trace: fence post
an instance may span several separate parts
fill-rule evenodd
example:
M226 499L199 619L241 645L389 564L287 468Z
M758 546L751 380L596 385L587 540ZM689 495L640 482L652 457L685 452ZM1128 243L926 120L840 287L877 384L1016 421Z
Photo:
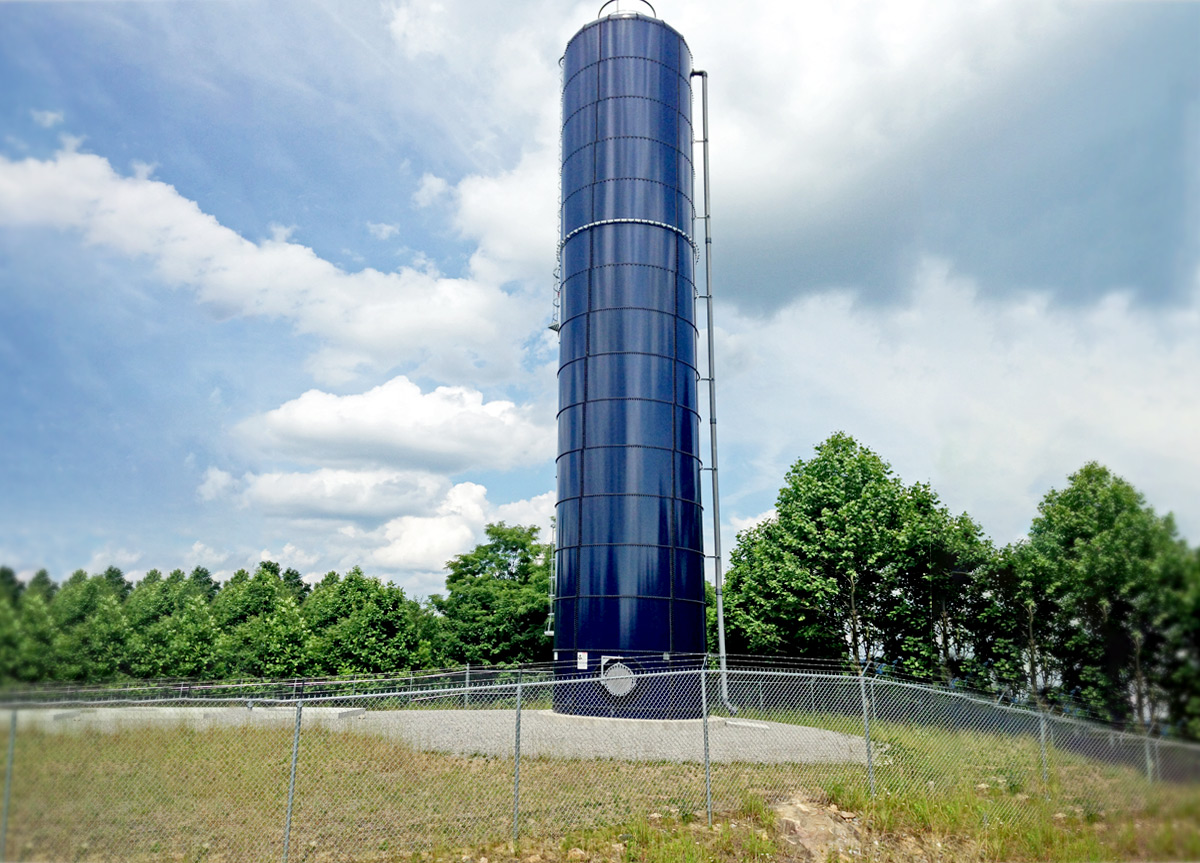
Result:
M709 827L712 825L712 801L711 778L711 768L709 744L708 712L707 699L707 682L705 672L702 668L699 672L701 691L704 758L706 794L706 810Z
M464 701L464 707L469 706L470 676L470 665L468 661L465 667Z
M871 798L874 798L876 793L870 730L870 707L867 696L865 680L861 672L859 676L860 694L862 703L864 730L864 738L866 746L867 768Z
M516 687L516 709L514 754L513 835L514 849L519 839L519 789L520 767L521 723L522 699L522 686L519 682Z
M1150 784L1154 782L1154 776L1153 761L1150 746L1150 731L1148 726L1145 735L1143 738L1147 780Z
M12 778L13 773L15 750L15 740L17 729L17 710L15 707L12 711L7 752L2 818L0 818L0 860L8 859L6 855L7 843L7 831L10 806Z
M1047 734L1046 721L1044 711L1039 709L1040 750L1042 773L1042 782L1044 786L1048 786L1048 769L1046 739Z
M291 758L290 774L284 833L282 863L287 863L288 858L294 798L295 784L302 714L302 702L297 700L292 753Z

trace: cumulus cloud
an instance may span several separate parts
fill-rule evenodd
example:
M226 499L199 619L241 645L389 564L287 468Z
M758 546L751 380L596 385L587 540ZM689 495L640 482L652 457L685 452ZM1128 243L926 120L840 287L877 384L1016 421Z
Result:
M268 549L264 549L260 552L259 561L273 561L278 562L285 568L305 568L310 567L321 559L322 555L304 550L288 542L277 555Z
M729 526L737 533L741 532L770 520L776 518L778 514L776 508L772 508L763 512L746 517L731 516L728 520Z
M99 573L111 566L115 566L123 570L127 570L137 564L143 557L142 552L106 544L104 547L95 551L84 568L90 573ZM126 574L135 578L140 576L141 572L131 572Z
M1200 451L1193 431L1200 426L1200 402L1191 397L1200 363L1200 305L1195 294L1188 305L1162 311L1135 306L1127 295L1112 294L1085 308L1055 306L1046 295L1031 293L1017 299L989 299L972 278L956 273L947 261L930 257L913 272L909 301L895 308L858 305L851 293L829 292L797 300L767 319L750 318L730 309L721 310L718 333L724 445L723 475L735 474L738 488L726 502L734 507L774 495L788 466L835 430L844 429L885 457L908 482L929 480L954 509L970 511L998 541L1008 541L1025 531L1042 495L1089 459L1100 460L1142 489L1159 509L1187 509L1200 478ZM1180 527L1200 536L1194 513Z
M31 110L30 114L33 120L38 126L48 129L62 123L64 119L64 113L61 111L39 110Z
M454 485L431 516L403 516L389 521L376 536L383 542L371 555L372 561L386 567L407 570L440 570L447 559L464 550L468 550L484 525L488 508L486 487L468 482Z
M406 268L388 274L370 268L350 273L319 257L312 249L290 241L286 229L275 229L272 237L255 244L222 225L167 184L144 177L119 175L105 158L68 148L49 159L10 160L0 155L0 226L37 226L80 231L87 242L150 261L167 284L191 287L217 314L280 317L292 321L297 333L317 335L322 345L310 362L310 370L321 379L345 383L360 367L387 368L403 364L445 380L496 380L518 369L521 334L535 329L541 317L527 301L509 294L493 283L440 277L430 272Z
M386 240L399 232L400 226L396 224L368 222L367 227L370 234L377 239L382 240Z
M553 454L554 431L547 416L538 416L532 409L502 400L485 401L481 392L462 386L443 386L426 393L406 377L399 376L365 393L341 396L313 389L273 410L243 422L238 429L247 441L262 449L311 462L365 464L453 473L469 469L506 469L547 459Z
M204 501L211 501L226 494L235 486L236 482L232 474L215 467L208 467L205 472L203 480L197 489L197 496Z
M456 555L467 551L483 540L486 523L502 521L512 524L533 524L542 528L542 538L548 540L555 495L552 491L529 499L496 506L489 501L485 486L470 482L454 485L432 515L399 517L390 521L376 531L358 538L377 544L369 559L372 565L398 570L407 574L401 577L414 592L425 595L443 588L445 563Z
M556 139L558 68L556 62L567 39L581 21L587 21L594 12L581 5L572 11L556 0L532 0L517 7L448 0L441 2L402 0L390 12L389 31L402 57L419 69L429 92L436 93L437 101L429 104L431 122L444 124L454 137L463 138L463 150L493 164L516 140L526 140L531 133Z
M419 207L428 207L446 196L450 189L449 184L442 178L426 173L420 179L417 191L413 195L413 202Z
M494 508L494 520L504 521L509 524L532 525L541 528L541 539L549 541L551 533L551 521L555 511L556 493L552 491L527 499L500 505Z
M378 519L430 510L445 494L451 484L441 476L426 472L385 470L343 470L323 468L310 472L277 472L246 475L242 502L267 515L293 518Z
M454 221L459 233L477 244L471 259L471 272L476 278L495 284L518 279L527 280L539 286L552 284L558 226L557 204L559 175L556 148L552 151L540 149L524 154L514 169L487 176L473 175L465 178L456 186L457 204Z
M531 524L542 528L542 537L548 541L555 494L551 490L528 499L493 502L486 487L476 482L450 483L430 476L424 485L414 477L395 481L396 493L386 488L386 473L363 472L360 477L348 473L322 488L318 481L333 472L320 471L311 477L300 475L282 477L283 490L271 489L278 497L274 504L262 504L272 518L272 539L262 551L246 552L244 565L251 569L261 559L271 559L306 572L306 577L333 569L343 572L357 565L372 575L390 579L419 597L444 590L444 562L484 541L487 523ZM330 496L324 500L302 499L307 494ZM248 495L255 490L255 477L248 477ZM348 501L346 487L362 496ZM302 535L302 546L290 539ZM389 501L398 505L388 512Z
M453 204L452 223L462 237L478 244L470 262L473 277L493 284L525 279L546 293L554 265L558 220L559 69L556 62L572 32L595 13L582 5L570 10L551 0L537 0L516 9L449 0L440 3L402 2L394 8L389 28L396 44L408 59L423 58L422 75L441 96L438 106L430 106L429 122L445 125L452 135L464 137L463 150L482 166L454 183L426 172L412 200L421 208L445 200Z
M186 559L189 569L198 566L210 569L220 567L229 560L230 556L229 552L217 550L198 540L191 547Z
M711 101L717 138L713 151L713 169L725 188L738 190L731 203L740 214L752 214L768 201L804 211L824 208L832 197L887 158L900 154L937 128L950 113L971 102L1064 34L1068 18L1058 6L1026 0L957 4L926 0L895 3L884 0L820 0L803 4L777 2L756 5L754 15L730 14L721 4L688 4L670 12L670 22L686 34L698 64L712 70Z

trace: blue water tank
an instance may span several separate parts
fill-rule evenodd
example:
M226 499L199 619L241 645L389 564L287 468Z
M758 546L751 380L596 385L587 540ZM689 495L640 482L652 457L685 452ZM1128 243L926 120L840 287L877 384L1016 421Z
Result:
M700 477L693 181L690 52L681 34L651 15L621 13L604 16L580 30L568 43L563 62L561 271L555 649L564 676L598 679L619 666L633 685L560 687L555 708L566 712L621 716L693 715L695 699L658 679L642 679L647 672L696 666L705 649L704 569Z

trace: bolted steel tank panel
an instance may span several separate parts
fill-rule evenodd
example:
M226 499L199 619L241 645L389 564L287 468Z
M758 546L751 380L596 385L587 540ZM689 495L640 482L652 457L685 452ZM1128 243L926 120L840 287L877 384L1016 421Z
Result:
M622 716L659 716L665 708L668 683L678 716L699 711L698 693L690 699L673 678L638 681L639 673L695 666L705 649L704 574L700 477L693 184L690 52L682 36L655 16L616 13L587 25L570 40L563 59L561 274L555 641L556 658L572 665L562 673L592 678L593 683L560 689L555 708L567 712ZM605 662L618 660L633 674L633 684L604 688L593 681Z

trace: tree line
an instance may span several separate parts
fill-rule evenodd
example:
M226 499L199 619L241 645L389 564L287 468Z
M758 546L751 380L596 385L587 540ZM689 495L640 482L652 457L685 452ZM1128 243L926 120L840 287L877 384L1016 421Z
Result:
M99 683L127 679L236 679L391 673L472 662L494 664L545 660L550 645L543 633L547 616L550 546L538 542L539 528L496 524L487 527L487 542L449 561L445 593L418 603L399 587L366 575L356 566L343 575L332 571L311 588L297 570L266 560L252 572L240 569L222 585L203 566L164 574L152 568L134 586L116 566L92 575L80 569L58 586L44 569L23 586L10 567L0 567L0 682L12 684L51 682Z
M842 660L855 669L891 670L1046 706L1078 705L1093 715L1130 726L1167 725L1191 737L1200 737L1200 553L1179 537L1172 516L1159 516L1132 485L1093 461L1070 476L1066 488L1051 490L1042 498L1026 539L997 548L968 514L952 514L927 483L904 484L883 458L840 432L818 446L812 459L797 461L787 473L773 517L741 533L731 556L724 597L730 651Z
M739 534L724 586L729 651L837 661L854 670L890 671L1048 706L1077 706L1118 724L1166 726L1200 739L1200 553L1178 536L1172 517L1158 515L1134 487L1099 464L1088 463L1042 500L1025 540L997 548L968 514L952 514L927 483L905 484L884 460L846 434L836 433L788 470L773 517ZM258 678L390 673L466 663L505 664L548 660L551 644L545 633L552 547L540 541L537 527L488 524L486 542L448 561L445 591L422 602L359 570L331 572L311 588L297 571L267 560L219 584L206 569L150 571L134 586L114 566L97 575L78 570L59 586L44 570L23 585L10 568L0 566L0 682ZM709 602L709 649L716 650L715 611Z

